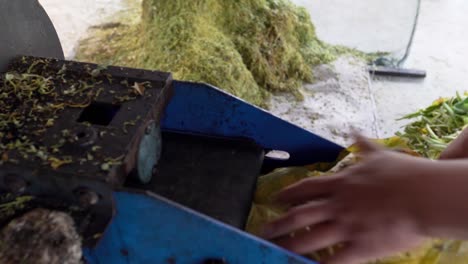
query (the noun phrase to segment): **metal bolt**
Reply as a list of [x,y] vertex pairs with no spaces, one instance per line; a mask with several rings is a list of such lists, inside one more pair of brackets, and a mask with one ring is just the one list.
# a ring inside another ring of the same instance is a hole
[[75,139],[77,142],[81,147],[87,147],[93,145],[94,145],[98,138],[98,133],[95,128],[89,127],[82,130],[77,131],[75,138]]
[[150,120],[145,130],[145,132],[147,135],[151,134],[151,133],[153,129],[154,120]]
[[79,204],[84,207],[85,207],[97,204],[99,201],[99,195],[95,192],[86,188],[84,188],[77,191],[78,196]]

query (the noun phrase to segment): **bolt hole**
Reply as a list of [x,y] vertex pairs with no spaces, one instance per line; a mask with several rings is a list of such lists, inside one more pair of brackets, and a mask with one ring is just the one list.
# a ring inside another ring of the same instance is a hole
[[84,207],[92,206],[93,205],[97,204],[102,197],[102,196],[97,193],[89,188],[85,187],[79,187],[74,190],[74,193],[77,197],[80,205]]
[[77,134],[77,138],[80,139],[84,138],[85,136],[86,138],[86,133],[85,132],[81,132]]
[[272,150],[268,152],[267,153],[265,156],[266,158],[274,160],[285,161],[290,159],[290,155],[288,152],[279,150]]
[[92,102],[88,107],[84,108],[77,121],[81,123],[86,122],[96,125],[108,126],[112,121],[122,106],[108,103],[100,102]]

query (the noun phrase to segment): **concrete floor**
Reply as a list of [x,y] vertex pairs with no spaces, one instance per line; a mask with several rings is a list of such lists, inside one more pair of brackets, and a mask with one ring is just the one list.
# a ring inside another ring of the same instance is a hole
[[276,115],[305,129],[309,130],[338,144],[345,146],[351,145],[355,141],[351,136],[351,131],[356,130],[370,137],[377,138],[377,133],[375,110],[375,103],[369,91],[369,75],[365,62],[350,56],[342,56],[329,65],[320,65],[314,68],[313,72],[315,79],[315,83],[303,85],[302,93],[305,99],[298,102],[292,94],[276,94],[272,96],[269,111]]
[[353,1],[347,0],[291,0],[296,4],[305,7],[311,15],[312,20],[316,27],[316,31],[319,37],[327,43],[352,47],[367,52],[375,52],[379,51],[392,52],[400,52],[406,47],[411,31],[417,9],[417,0],[357,0]]
[[404,123],[392,121],[396,118],[426,106],[439,97],[450,97],[455,95],[456,91],[463,92],[468,91],[468,63],[468,32],[466,28],[468,24],[468,1],[460,0],[423,0],[418,26],[410,55],[404,66],[408,68],[426,69],[428,73],[427,79],[421,80],[388,79],[376,78],[371,82],[371,88],[375,96],[378,111],[381,136],[386,136],[391,134],[399,128]]
[[[468,23],[468,1],[462,0],[422,0],[418,25],[410,55],[403,67],[408,68],[425,69],[428,73],[427,78],[422,80],[414,79],[372,77],[369,83],[371,95],[375,100],[376,107],[375,114],[377,121],[377,136],[382,137],[391,136],[403,126],[408,121],[395,121],[400,117],[427,106],[436,98],[454,96],[457,91],[461,92],[468,91],[468,86],[466,82],[468,78],[468,32],[465,27]],[[409,38],[417,4],[417,0],[362,0],[358,1],[340,0],[292,0],[306,7],[310,12],[317,28],[317,33],[320,38],[330,43],[350,46],[366,51],[382,51],[395,52],[396,57],[400,55]]]

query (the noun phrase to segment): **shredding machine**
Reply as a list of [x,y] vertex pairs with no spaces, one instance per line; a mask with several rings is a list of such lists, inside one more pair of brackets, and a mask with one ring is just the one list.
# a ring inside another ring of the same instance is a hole
[[[310,261],[242,231],[247,220],[258,176],[279,167],[296,166],[335,160],[343,148],[207,84],[173,80],[170,73],[156,71],[90,64],[65,60],[58,36],[49,18],[37,0],[0,0],[0,70],[2,83],[23,91],[20,100],[3,95],[0,109],[8,109],[13,114],[3,113],[4,127],[0,126],[0,140],[5,148],[2,153],[0,169],[0,191],[3,202],[27,195],[35,198],[35,202],[18,209],[13,215],[0,216],[0,224],[4,225],[14,217],[38,206],[71,212],[83,241],[86,263],[120,263],[174,263],[200,264],[205,263],[314,263]],[[37,99],[28,98],[28,89],[22,87],[25,81],[32,81],[41,92]],[[274,151],[286,152],[288,157],[276,157],[268,154]]]

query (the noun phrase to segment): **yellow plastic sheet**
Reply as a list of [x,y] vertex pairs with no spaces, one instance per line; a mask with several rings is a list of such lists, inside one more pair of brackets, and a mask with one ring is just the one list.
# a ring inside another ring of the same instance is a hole
[[[353,153],[359,152],[357,146],[352,146],[341,154],[337,161],[333,163],[319,163],[302,167],[281,168],[259,178],[257,188],[246,228],[247,232],[258,235],[263,225],[278,218],[286,212],[287,208],[278,205],[273,202],[274,195],[282,189],[295,183],[305,178],[323,176],[335,173],[349,165],[358,162],[358,158]],[[395,256],[374,262],[371,264],[468,264],[468,242],[441,240],[435,240],[430,241],[418,248],[410,252],[405,252]],[[417,155],[415,152],[408,148],[404,140],[398,137],[394,137],[381,140],[376,140],[376,142],[388,148],[400,151],[412,155]],[[308,257],[319,261],[323,257],[334,252],[332,248],[318,252],[312,252]]]

